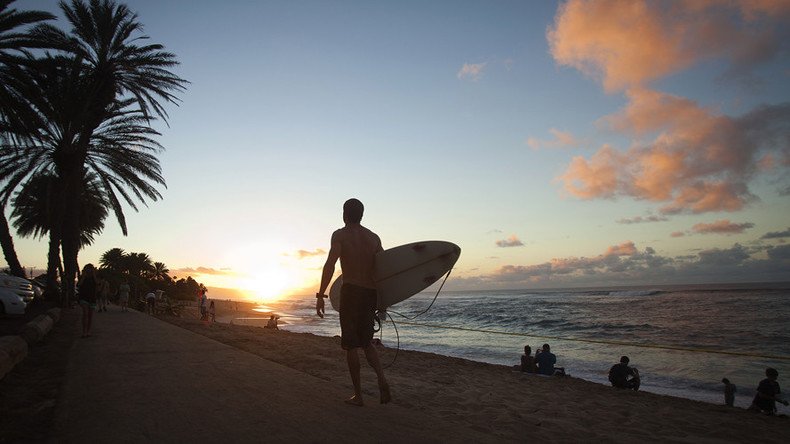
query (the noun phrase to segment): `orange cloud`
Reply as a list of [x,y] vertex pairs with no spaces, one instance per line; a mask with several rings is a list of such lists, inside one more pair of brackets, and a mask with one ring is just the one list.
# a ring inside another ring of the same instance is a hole
[[627,162],[622,153],[605,144],[599,151],[595,153],[588,162],[582,155],[574,157],[565,172],[557,178],[565,183],[565,188],[571,195],[585,199],[604,197],[614,197],[622,187],[619,183],[621,172],[620,166]]
[[572,133],[552,128],[549,131],[555,139],[551,140],[543,140],[532,137],[529,137],[527,141],[527,145],[534,150],[542,148],[555,148],[572,147],[578,145],[580,143]]
[[[561,4],[547,35],[551,52],[557,64],[575,68],[599,81],[607,92],[624,92],[628,102],[622,110],[599,120],[609,129],[632,137],[632,146],[622,153],[607,143],[590,157],[574,157],[559,178],[568,194],[583,199],[629,197],[663,204],[661,214],[738,211],[755,199],[747,184],[757,175],[790,168],[790,103],[760,107],[739,117],[731,117],[686,98],[650,89],[652,82],[688,68],[704,60],[724,60],[728,65],[726,76],[749,77],[751,68],[775,58],[790,42],[790,2],[782,0],[681,0],[668,2],[604,0],[570,0]],[[534,148],[550,143],[532,138],[527,143]]]
[[327,254],[325,250],[321,249],[317,249],[313,251],[303,250],[298,250],[295,254],[298,259],[302,259],[312,257],[320,256],[324,256]]
[[517,235],[512,235],[507,239],[505,239],[496,241],[496,245],[501,248],[512,247],[518,247],[524,245],[522,241],[518,239]]
[[701,60],[716,57],[726,57],[733,65],[746,66],[770,59],[780,51],[782,21],[790,12],[790,3],[782,0],[701,1],[693,0],[670,2],[603,0],[571,0],[561,5],[547,33],[551,53],[559,64],[572,67],[600,81],[608,92],[621,91],[640,86],[687,68]]
[[634,243],[631,240],[622,244],[614,246],[610,246],[607,250],[603,255],[604,257],[617,256],[631,256],[637,253],[637,250]]
[[638,199],[666,203],[660,210],[663,214],[700,213],[715,211],[737,211],[755,199],[747,185],[754,175],[764,170],[765,156],[782,158],[790,153],[790,144],[785,136],[790,133],[790,104],[761,107],[743,116],[733,118],[702,107],[692,100],[645,89],[635,89],[628,92],[630,103],[621,111],[601,120],[615,130],[636,137],[654,133],[652,141],[645,143],[636,143],[623,154],[607,144],[588,159],[581,157],[573,158],[565,172],[558,177],[567,192],[573,196],[586,199],[628,196]]
[[754,227],[754,223],[733,223],[727,219],[719,220],[712,223],[701,223],[695,224],[692,228],[693,232],[701,234],[736,234],[744,232],[747,229]]

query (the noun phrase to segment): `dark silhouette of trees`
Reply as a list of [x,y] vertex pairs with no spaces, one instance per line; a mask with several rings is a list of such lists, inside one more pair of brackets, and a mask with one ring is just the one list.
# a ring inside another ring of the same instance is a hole
[[121,201],[137,211],[137,203],[162,198],[156,187],[165,183],[156,154],[163,149],[154,138],[160,134],[150,127],[155,118],[167,119],[163,103],[178,103],[175,94],[184,90],[186,81],[169,71],[177,64],[175,57],[158,44],[147,44],[136,15],[125,6],[110,0],[73,1],[59,3],[71,29],[69,34],[50,24],[40,24],[30,31],[29,38],[56,50],[39,58],[28,55],[24,62],[16,65],[11,79],[17,96],[24,98],[29,110],[19,114],[22,124],[8,127],[11,133],[0,157],[0,177],[7,177],[0,197],[7,196],[18,187],[27,187],[38,174],[53,174],[60,197],[50,209],[52,221],[49,228],[51,242],[59,244],[63,254],[64,286],[68,300],[73,297],[78,255],[81,246],[83,209],[80,204],[89,174],[95,175],[98,189],[107,208],[113,212],[124,234],[128,232]]
[[[19,11],[9,8],[13,0],[0,0],[0,142],[5,150],[7,134],[13,128],[19,129],[27,113],[25,100],[14,90],[14,77],[19,65],[23,63],[30,49],[43,47],[42,43],[22,29],[31,25],[56,18],[52,14],[40,11]],[[0,243],[11,274],[25,278],[25,274],[17,257],[9,227],[4,210],[8,202],[9,194],[0,195]],[[0,183],[4,179],[0,175]]]
[[206,287],[191,277],[174,280],[170,277],[168,268],[163,262],[153,262],[147,253],[126,253],[123,249],[113,248],[102,254],[100,261],[100,272],[111,282],[111,286],[116,290],[122,279],[126,279],[132,288],[132,295],[136,300],[149,291],[162,290],[169,298],[174,299],[194,301],[199,289]]
[[[13,211],[11,215],[14,220],[13,224],[19,235],[25,237],[29,236],[42,237],[50,232],[55,222],[52,209],[61,197],[59,191],[56,186],[57,178],[50,174],[40,174],[32,177],[13,199]],[[82,193],[80,219],[80,248],[92,244],[95,236],[101,233],[104,227],[104,221],[108,214],[108,205],[105,200],[95,174],[88,174]],[[52,297],[57,295],[55,277],[62,269],[59,246],[55,236],[50,236],[50,240],[48,253],[47,286],[48,294]]]

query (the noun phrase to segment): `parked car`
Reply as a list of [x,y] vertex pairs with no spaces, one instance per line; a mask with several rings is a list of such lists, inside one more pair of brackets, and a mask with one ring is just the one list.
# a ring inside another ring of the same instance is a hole
[[4,314],[13,315],[24,315],[27,305],[32,302],[36,294],[31,283],[26,279],[4,274],[0,274],[0,315]]

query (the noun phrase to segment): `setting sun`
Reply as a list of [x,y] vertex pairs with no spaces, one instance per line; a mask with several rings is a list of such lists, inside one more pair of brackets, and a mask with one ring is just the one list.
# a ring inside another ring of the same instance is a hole
[[295,278],[295,272],[283,267],[272,268],[264,269],[253,275],[247,278],[239,278],[237,287],[248,291],[251,298],[256,301],[265,302],[279,299],[286,295],[290,294],[298,284]]

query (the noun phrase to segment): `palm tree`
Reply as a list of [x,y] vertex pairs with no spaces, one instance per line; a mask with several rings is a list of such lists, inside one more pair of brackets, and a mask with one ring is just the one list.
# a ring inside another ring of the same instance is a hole
[[153,262],[148,254],[144,253],[129,253],[126,257],[126,264],[127,270],[131,276],[140,277],[145,277],[151,274],[154,269]]
[[[61,197],[56,186],[57,178],[50,174],[40,174],[31,178],[16,195],[13,201],[13,211],[14,225],[19,235],[25,237],[29,236],[42,237],[50,232],[54,221],[52,207]],[[93,243],[95,235],[100,234],[104,228],[104,221],[108,214],[108,205],[103,196],[100,185],[95,174],[90,174],[84,187],[81,202],[82,207],[80,215],[81,238],[80,243],[81,248]],[[55,236],[50,236],[47,276],[48,292],[53,295],[57,293],[57,283],[55,279],[58,270],[62,270],[60,259],[59,244]]]
[[[33,38],[26,32],[22,32],[21,28],[56,18],[52,14],[40,11],[18,11],[9,7],[13,0],[0,0],[0,138],[9,130],[9,127],[20,122],[19,116],[25,113],[24,101],[20,99],[11,86],[13,74],[28,49],[42,47],[41,41]],[[8,199],[0,199],[0,243],[11,274],[24,277],[25,275],[15,251],[12,238],[4,210]]]
[[153,269],[150,275],[152,279],[160,281],[167,281],[171,280],[169,274],[169,270],[165,264],[161,262],[153,262]]
[[103,253],[100,259],[100,267],[112,270],[121,273],[127,271],[126,262],[126,254],[122,248],[113,248]]
[[[144,117],[142,112],[130,107],[132,100],[120,100],[108,106],[107,119],[94,132],[86,151],[75,160],[73,142],[79,136],[74,132],[85,121],[81,99],[89,86],[83,65],[76,60],[57,56],[31,62],[17,88],[26,96],[37,120],[37,132],[18,137],[14,146],[4,150],[0,158],[0,177],[6,177],[6,184],[0,191],[0,197],[29,182],[29,177],[53,172],[53,180],[61,198],[55,200],[50,210],[53,221],[49,230],[51,243],[62,245],[65,265],[63,281],[68,292],[74,277],[69,278],[69,271],[76,273],[76,256],[69,262],[66,234],[71,226],[82,219],[81,207],[69,211],[75,195],[82,196],[87,176],[96,177],[93,182],[101,197],[102,206],[113,210],[124,234],[127,229],[122,207],[116,192],[137,211],[134,196],[143,201],[146,196],[154,200],[162,197],[151,183],[164,184],[158,161],[154,155],[161,147],[152,137],[159,134],[149,126],[151,119]],[[78,231],[77,249],[84,245],[80,240]]]
[[[108,0],[91,0],[89,5],[81,0],[72,0],[70,5],[63,1],[59,4],[73,30],[68,34],[51,25],[43,25],[37,28],[37,36],[51,43],[54,47],[65,48],[83,68],[78,78],[83,94],[79,121],[68,147],[66,159],[58,165],[65,195],[62,244],[67,291],[72,295],[79,248],[79,207],[77,200],[85,167],[97,169],[120,222],[122,214],[116,191],[135,209],[134,203],[123,187],[129,187],[141,201],[146,197],[155,200],[162,196],[147,181],[139,179],[138,174],[148,173],[147,178],[164,185],[156,158],[148,153],[152,142],[149,136],[159,135],[149,126],[154,114],[166,120],[167,115],[160,101],[178,103],[174,93],[184,90],[186,81],[168,70],[178,64],[174,54],[165,51],[161,44],[140,45],[148,36],[139,36],[142,26],[135,15],[127,7]],[[104,140],[97,135],[108,122],[117,123],[124,118],[128,126],[123,129],[124,137]],[[104,155],[89,159],[88,154],[97,139],[102,142]],[[121,155],[121,151],[140,151],[146,154],[130,160]]]
[[[80,197],[86,171],[93,171],[99,178],[103,191],[121,226],[123,233],[127,232],[119,196],[136,211],[135,198],[145,203],[145,197],[155,201],[161,197],[154,185],[165,185],[155,153],[162,148],[152,137],[160,135],[149,126],[156,116],[166,120],[167,116],[161,102],[177,103],[175,92],[183,91],[187,82],[168,70],[178,64],[174,56],[157,44],[140,45],[148,37],[139,35],[142,26],[129,9],[110,0],[92,0],[87,4],[81,0],[72,0],[70,4],[61,1],[60,6],[73,30],[68,34],[51,25],[39,25],[33,32],[34,37],[48,42],[51,47],[60,49],[63,54],[48,57],[39,63],[36,70],[27,70],[27,76],[33,80],[20,83],[28,88],[24,97],[36,104],[36,112],[45,127],[29,139],[33,142],[0,162],[0,178],[4,171],[14,175],[0,195],[24,182],[24,178],[42,168],[51,168],[57,175],[64,199],[54,212],[59,223],[49,232],[59,236],[63,253],[66,290],[70,298],[73,293],[79,247]],[[23,168],[20,173],[10,167]]]

